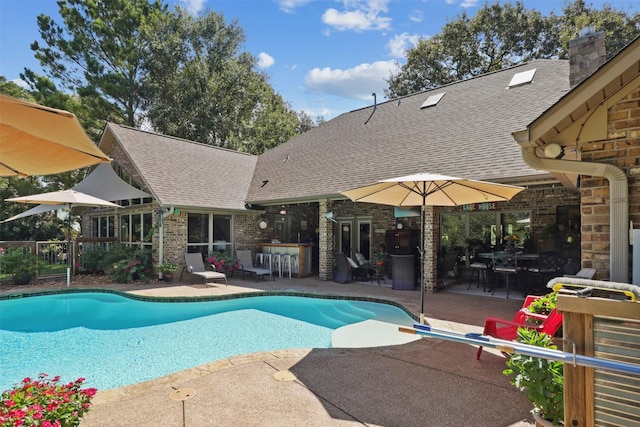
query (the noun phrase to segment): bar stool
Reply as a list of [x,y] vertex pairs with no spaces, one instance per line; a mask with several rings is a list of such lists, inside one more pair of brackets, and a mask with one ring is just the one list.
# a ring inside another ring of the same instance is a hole
[[272,254],[272,271],[274,271],[279,273],[279,277],[282,278],[282,257],[283,255],[279,253],[276,253]]
[[256,253],[256,264],[262,268],[266,269],[271,270],[272,262],[272,254],[270,253]]
[[295,257],[295,255],[289,254],[284,254],[282,255],[281,274],[281,278],[282,276],[282,272],[288,272],[290,280],[292,277],[292,257]]

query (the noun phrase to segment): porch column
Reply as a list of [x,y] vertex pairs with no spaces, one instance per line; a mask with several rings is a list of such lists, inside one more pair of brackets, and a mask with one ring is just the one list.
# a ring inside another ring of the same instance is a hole
[[[435,206],[423,206],[425,223],[421,225],[424,235],[424,248],[423,271],[424,289],[425,293],[433,293],[436,285],[437,277],[437,261],[439,237],[438,215]],[[428,312],[428,301],[425,305],[425,312]]]
[[320,200],[319,205],[319,279],[327,281],[333,279],[333,261],[334,223],[326,218],[326,214],[333,209],[333,202],[329,200]]

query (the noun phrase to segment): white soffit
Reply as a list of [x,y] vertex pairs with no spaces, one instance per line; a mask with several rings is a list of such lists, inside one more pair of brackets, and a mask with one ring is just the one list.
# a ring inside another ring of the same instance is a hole
[[532,69],[524,72],[516,73],[512,78],[508,86],[509,88],[519,86],[525,84],[531,83],[535,74],[536,69]]
[[445,94],[447,92],[440,92],[442,93],[435,94],[428,97],[421,106],[420,108],[422,109],[437,105],[438,103],[442,98]]

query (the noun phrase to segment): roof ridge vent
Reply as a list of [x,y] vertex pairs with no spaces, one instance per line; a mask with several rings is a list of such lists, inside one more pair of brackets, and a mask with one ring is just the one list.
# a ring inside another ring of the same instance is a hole
[[516,87],[522,85],[531,83],[536,72],[536,68],[529,70],[517,73],[514,75],[509,83],[508,88]]
[[423,103],[420,108],[421,109],[422,109],[434,106],[438,104],[441,99],[442,99],[446,92],[440,92],[440,93],[432,95],[429,96]]

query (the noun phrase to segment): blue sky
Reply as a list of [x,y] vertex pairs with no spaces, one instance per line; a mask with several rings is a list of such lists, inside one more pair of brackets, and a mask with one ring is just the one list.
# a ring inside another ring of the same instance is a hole
[[[235,0],[164,0],[171,5],[178,5],[195,14],[210,10],[222,14],[227,22],[237,19],[247,38],[242,50],[250,52],[260,60],[261,67],[270,77],[270,83],[296,111],[304,111],[313,118],[320,116],[330,119],[342,113],[373,104],[372,93],[376,93],[378,102],[384,100],[385,80],[395,68],[396,63],[404,63],[404,51],[415,44],[420,37],[427,38],[438,33],[447,21],[454,20],[465,10],[470,17],[484,4],[483,0]],[[61,22],[55,0],[0,0],[0,74],[11,80],[17,79],[25,67],[40,71],[39,65],[29,47],[32,42],[39,39],[36,18],[41,13],[49,15],[57,22]],[[537,9],[545,16],[552,12],[561,13],[564,0],[523,0],[525,7]],[[630,12],[640,10],[640,3],[635,0],[618,0],[610,1],[592,0],[591,4],[596,8],[607,2],[617,8]]]

